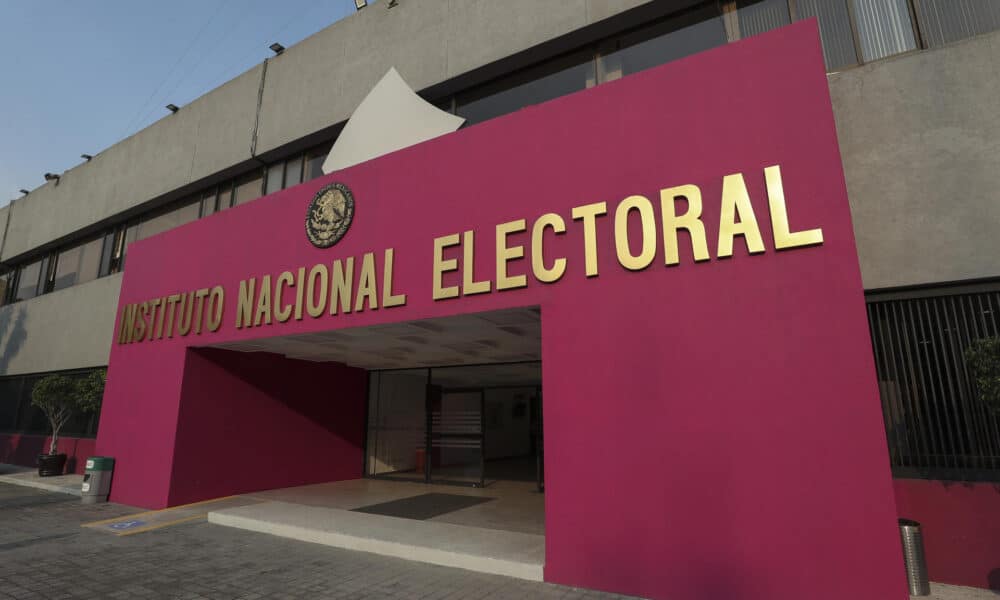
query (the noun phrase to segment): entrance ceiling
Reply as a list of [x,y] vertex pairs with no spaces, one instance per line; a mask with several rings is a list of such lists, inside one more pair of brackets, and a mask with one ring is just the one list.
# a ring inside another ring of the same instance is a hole
[[333,361],[364,369],[383,369],[529,361],[541,360],[540,308],[530,307],[366,327],[335,330],[324,332],[223,343],[209,347],[245,352],[266,352],[284,355],[289,358],[323,362]]

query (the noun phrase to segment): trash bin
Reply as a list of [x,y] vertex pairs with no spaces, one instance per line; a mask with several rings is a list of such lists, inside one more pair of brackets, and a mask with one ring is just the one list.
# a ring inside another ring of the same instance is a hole
[[84,478],[81,487],[82,503],[89,504],[107,502],[114,468],[114,457],[89,457],[86,462]]
[[906,519],[899,519],[899,525],[909,591],[911,596],[928,596],[930,592],[928,576],[920,523]]

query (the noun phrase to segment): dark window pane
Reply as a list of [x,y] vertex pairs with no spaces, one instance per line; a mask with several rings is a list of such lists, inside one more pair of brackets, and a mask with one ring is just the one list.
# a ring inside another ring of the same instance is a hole
[[284,189],[298,184],[302,182],[302,174],[303,156],[298,156],[287,161],[285,170]]
[[99,269],[99,278],[116,271],[113,270],[115,263],[115,244],[117,231],[111,231],[102,238],[101,259],[101,263]]
[[592,86],[596,80],[593,53],[588,51],[558,58],[491,83],[457,97],[457,114],[465,118],[469,124],[481,122],[501,115],[510,113],[530,105],[541,103]]
[[38,289],[43,267],[44,260],[40,260],[21,268],[18,277],[18,283],[14,298],[17,301],[29,299],[38,295]]
[[267,168],[266,179],[265,195],[273,193],[282,189],[283,167],[283,162],[279,162]]
[[123,270],[128,247],[137,239],[140,226],[137,223],[132,225],[128,226],[123,235],[118,268],[116,272]]
[[102,247],[104,242],[103,238],[99,238],[61,252],[58,256],[53,284],[53,290],[63,289],[70,286],[90,281],[97,278],[100,265]]
[[141,223],[136,239],[139,240],[144,239],[198,219],[200,208],[200,202],[194,202],[169,211],[165,213],[152,218]]
[[613,79],[653,67],[727,43],[726,29],[719,9],[714,3],[683,14],[669,20],[620,37],[616,42],[617,50],[602,56],[602,72],[608,74],[606,79]]
[[924,40],[931,47],[942,45],[992,31],[1000,29],[1000,3],[996,0],[914,0]]
[[257,170],[252,173],[245,175],[237,182],[234,195],[234,206],[241,205],[261,197],[263,172],[262,170]]
[[790,17],[788,7],[788,0],[740,0],[737,5],[738,29],[740,38],[746,38],[790,24]]
[[322,169],[322,165],[328,155],[331,148],[331,144],[327,144],[311,149],[306,156],[304,181],[308,181],[319,177],[323,175]]
[[868,62],[915,49],[916,43],[907,0],[852,0],[856,23],[863,59]]
[[821,38],[827,70],[831,71],[859,63],[854,44],[850,18],[846,0],[796,0],[797,19],[801,20],[813,17],[818,17]]
[[0,273],[0,306],[1,306],[9,302],[8,295],[12,292],[11,285],[14,277],[15,271],[11,270],[2,270]]
[[20,401],[21,387],[23,378],[17,377],[0,379],[0,431],[15,431],[17,424],[17,417]]
[[216,212],[216,191],[214,187],[213,188],[203,193],[201,200],[201,217],[206,217]]
[[218,185],[217,211],[222,211],[232,207],[232,201],[233,181],[228,181]]

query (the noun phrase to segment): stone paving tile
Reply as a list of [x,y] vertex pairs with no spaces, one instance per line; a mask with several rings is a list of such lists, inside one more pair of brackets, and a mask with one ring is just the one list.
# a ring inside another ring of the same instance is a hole
[[200,522],[177,525],[137,535],[118,537],[79,526],[83,523],[123,516],[137,510],[114,504],[84,505],[71,496],[0,483],[0,599],[109,598],[242,599],[405,599],[486,598],[490,600],[533,598],[618,598],[622,597],[472,572],[310,544]]
[[[510,599],[593,600],[624,597],[461,570],[322,546],[198,522],[183,524],[123,538],[79,526],[84,523],[136,513],[137,509],[113,504],[83,505],[73,496],[0,483],[0,600],[42,600],[83,598],[216,600],[299,599],[373,600],[378,599],[434,600],[471,599],[501,600]],[[1000,600],[1000,594],[978,589],[933,585],[931,600]]]

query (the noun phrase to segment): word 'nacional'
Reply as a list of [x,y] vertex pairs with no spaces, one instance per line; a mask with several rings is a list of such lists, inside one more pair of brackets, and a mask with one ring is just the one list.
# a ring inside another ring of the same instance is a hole
[[[351,257],[285,271],[274,277],[268,274],[239,281],[234,325],[237,329],[267,326],[297,320],[406,305],[407,295],[393,290],[394,249],[385,249],[380,261],[371,251],[357,261]],[[495,272],[492,278],[477,280],[473,272],[476,233],[470,230],[433,239],[432,296],[437,300],[527,287],[527,273],[511,274],[508,263],[525,258],[525,246],[510,243],[510,235],[530,232],[530,274],[541,283],[556,283],[566,274],[568,258],[560,257],[544,261],[545,234],[558,235],[567,233],[566,218],[556,213],[545,213],[529,226],[525,218],[500,224],[495,227]],[[619,201],[613,212],[614,251],[620,266],[636,272],[652,266],[662,241],[665,267],[679,264],[678,232],[683,229],[689,238],[695,263],[711,259],[703,220],[701,190],[693,184],[661,189],[658,220],[652,200],[637,194]],[[123,306],[117,337],[119,345],[217,331],[224,320],[225,289],[218,285]],[[742,238],[750,255],[764,253],[765,247],[742,172],[723,177],[716,258],[731,257],[737,236]],[[791,231],[779,165],[764,168],[774,250],[781,250],[823,244],[822,228]],[[585,277],[599,276],[597,233],[599,218],[610,215],[607,201],[572,207],[570,217],[582,224]],[[640,220],[639,239],[630,239],[629,220],[634,211]],[[461,280],[445,286],[446,275],[461,271]],[[677,215],[677,200],[686,201],[686,211]]]

